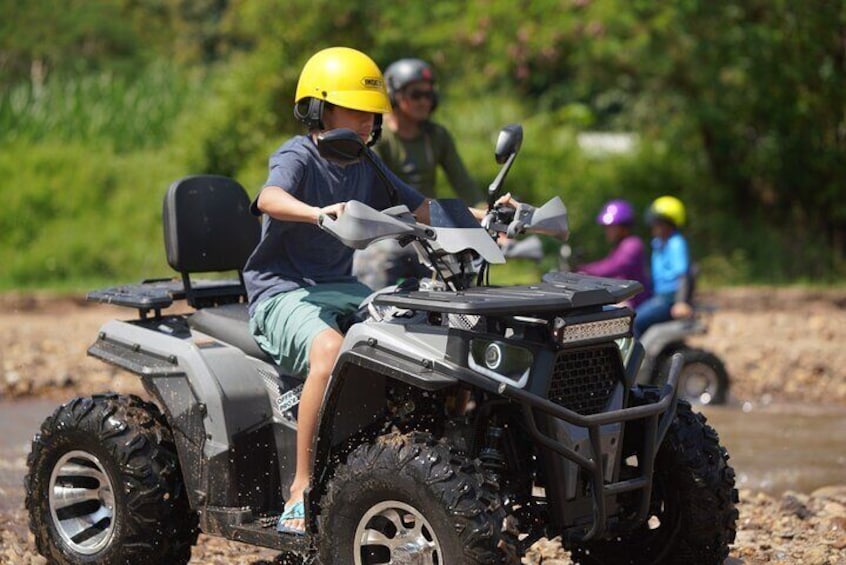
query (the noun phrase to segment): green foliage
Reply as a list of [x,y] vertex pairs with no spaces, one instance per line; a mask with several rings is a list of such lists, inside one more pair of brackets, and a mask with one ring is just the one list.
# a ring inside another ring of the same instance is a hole
[[105,72],[68,77],[54,76],[37,90],[28,83],[21,83],[0,93],[0,143],[47,142],[57,141],[84,144],[94,147],[110,146],[121,153],[159,145],[169,140],[176,119],[185,107],[201,90],[202,80],[163,62],[145,67],[134,78]]
[[0,0],[0,60],[0,86],[6,86],[22,79],[29,79],[34,88],[39,88],[53,71],[82,72],[95,70],[107,60],[113,68],[131,62],[140,47],[138,39],[122,16],[120,6],[117,2],[96,1],[78,2],[71,8],[65,0],[40,0],[36,2],[25,0]]
[[170,163],[164,153],[138,151],[130,155],[119,155],[104,149],[93,153],[86,145],[17,143],[0,146],[0,175],[14,180],[13,184],[4,184],[2,191],[4,209],[0,217],[0,231],[3,235],[3,244],[0,248],[0,288],[52,286],[69,280],[116,280],[127,277],[132,279],[166,275],[171,272],[164,259],[160,217],[162,197],[169,183],[183,174],[180,166]]
[[[570,209],[573,246],[588,260],[606,253],[606,243],[593,217],[605,199],[625,196],[641,210],[662,193],[682,197],[692,218],[686,231],[706,281],[716,284],[838,279],[846,273],[846,207],[842,187],[846,172],[846,115],[842,109],[846,83],[846,3],[825,1],[753,0],[654,2],[643,0],[462,0],[380,2],[319,0],[155,0],[88,0],[81,2],[0,0],[0,169],[4,207],[0,210],[2,287],[66,284],[67,279],[122,279],[165,274],[159,219],[161,196],[172,179],[202,171],[234,176],[253,194],[265,179],[267,155],[288,137],[302,131],[290,112],[299,69],[316,50],[333,45],[348,45],[366,51],[383,67],[399,57],[418,56],[434,63],[443,100],[435,118],[449,127],[476,182],[485,189],[498,170],[492,156],[496,132],[507,123],[523,123],[525,142],[505,187],[523,200],[538,202],[559,194]],[[577,136],[586,130],[635,133],[637,149],[630,154],[597,156],[580,151]],[[501,274],[516,280],[555,265],[553,260]],[[557,243],[546,241],[552,257]]]

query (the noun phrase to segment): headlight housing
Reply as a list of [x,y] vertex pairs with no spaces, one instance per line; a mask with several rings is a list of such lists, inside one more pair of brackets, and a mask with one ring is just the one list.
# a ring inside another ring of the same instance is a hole
[[529,350],[503,341],[487,339],[475,338],[470,341],[468,360],[469,368],[494,380],[522,388],[527,383],[534,359],[533,353]]
[[556,341],[564,346],[614,340],[631,336],[632,314],[630,310],[623,308],[617,308],[604,311],[600,316],[557,318],[554,321],[553,335]]

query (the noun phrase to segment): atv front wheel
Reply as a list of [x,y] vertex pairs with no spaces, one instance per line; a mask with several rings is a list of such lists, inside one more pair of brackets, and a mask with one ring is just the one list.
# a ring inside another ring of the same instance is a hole
[[[679,376],[679,396],[694,404],[724,404],[727,399],[730,384],[727,371],[721,359],[711,352],[700,349],[686,347],[678,350],[683,356],[683,362],[681,372]],[[664,381],[669,373],[672,358],[667,358],[663,364],[661,373]]]
[[393,563],[446,564],[460,563],[488,565],[502,561],[498,548],[504,513],[498,496],[473,463],[452,452],[446,443],[436,441],[426,434],[390,434],[355,449],[330,481],[321,505],[318,550],[321,563],[339,563],[360,565]]
[[630,532],[614,534],[614,538],[589,542],[571,547],[574,562],[583,565],[609,565],[616,564],[639,565],[721,565],[728,555],[730,544],[735,540],[737,513],[735,505],[738,499],[733,469],[727,464],[728,454],[719,443],[718,434],[706,423],[705,417],[692,411],[689,403],[679,399],[676,418],[667,433],[656,457],[650,511],[646,523]]
[[51,562],[62,565],[146,563],[186,564],[190,560],[191,548],[198,535],[197,516],[190,511],[179,469],[177,456],[171,433],[157,407],[138,398],[109,395],[75,399],[60,407],[44,421],[33,441],[25,480],[26,504],[37,550]]

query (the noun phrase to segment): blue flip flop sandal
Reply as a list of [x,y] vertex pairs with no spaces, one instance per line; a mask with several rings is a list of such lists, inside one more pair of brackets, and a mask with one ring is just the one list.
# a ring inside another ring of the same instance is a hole
[[283,513],[279,518],[277,526],[277,532],[297,536],[301,536],[305,535],[305,530],[302,529],[289,527],[284,525],[284,522],[291,520],[304,519],[304,505],[302,499],[290,507],[286,508]]

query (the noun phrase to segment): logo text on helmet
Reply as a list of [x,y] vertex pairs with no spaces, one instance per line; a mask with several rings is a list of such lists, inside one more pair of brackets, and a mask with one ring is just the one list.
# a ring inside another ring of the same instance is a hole
[[379,89],[383,87],[383,82],[381,78],[377,77],[365,77],[360,81],[364,87],[369,88]]

